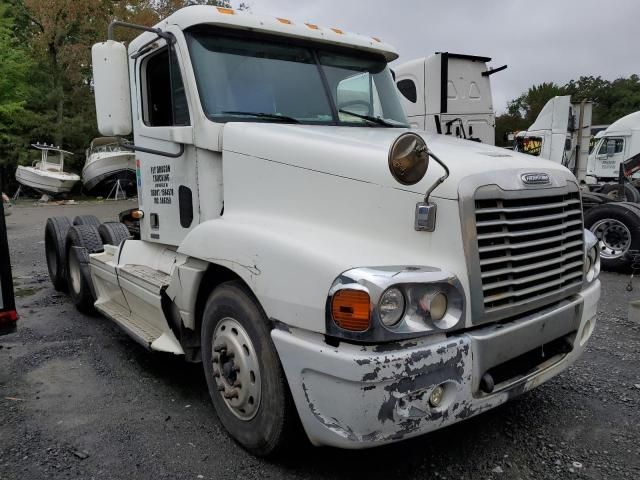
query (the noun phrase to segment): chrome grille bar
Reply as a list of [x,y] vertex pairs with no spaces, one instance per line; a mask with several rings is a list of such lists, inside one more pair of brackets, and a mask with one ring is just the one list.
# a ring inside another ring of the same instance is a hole
[[532,309],[545,305],[545,301],[557,300],[559,294],[574,292],[581,283],[583,275],[583,231],[582,212],[579,192],[565,190],[556,195],[546,192],[528,191],[522,196],[505,194],[502,198],[499,194],[492,197],[485,194],[475,200],[476,251],[478,256],[479,272],[485,314],[492,314],[518,306],[520,311],[530,303]]

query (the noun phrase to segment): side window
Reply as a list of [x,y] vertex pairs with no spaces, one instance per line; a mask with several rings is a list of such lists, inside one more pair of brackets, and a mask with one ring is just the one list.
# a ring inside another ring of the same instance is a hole
[[614,138],[616,139],[611,138],[607,139],[605,138],[602,143],[598,152],[599,155],[607,155],[611,149],[612,154],[622,153],[624,149],[624,139],[618,138]]
[[145,73],[143,85],[146,95],[143,94],[143,120],[149,126],[184,126],[189,125],[189,115],[184,85],[182,79],[176,54],[173,47],[169,56],[169,48],[165,48],[144,62]]
[[401,94],[408,100],[413,103],[417,103],[417,91],[415,83],[409,79],[405,79],[397,82],[397,87]]
[[[338,108],[346,110],[363,115],[383,116],[383,114],[377,89],[372,77],[368,72],[354,75],[339,82],[336,93],[336,101]],[[341,121],[355,121],[353,117],[340,111],[340,117]]]

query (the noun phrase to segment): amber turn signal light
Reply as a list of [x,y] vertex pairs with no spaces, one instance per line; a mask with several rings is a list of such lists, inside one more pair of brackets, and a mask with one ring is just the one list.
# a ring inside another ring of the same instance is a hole
[[131,212],[131,216],[135,219],[142,219],[144,216],[144,212],[140,210],[135,210]]
[[360,332],[368,330],[370,323],[370,299],[368,293],[360,290],[344,289],[335,293],[332,299],[331,308],[332,316],[335,323],[341,328],[345,330]]

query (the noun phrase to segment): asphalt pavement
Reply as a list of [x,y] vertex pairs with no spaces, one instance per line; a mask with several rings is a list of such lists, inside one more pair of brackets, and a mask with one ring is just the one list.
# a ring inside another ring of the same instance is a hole
[[26,200],[16,206],[7,221],[18,309],[21,316],[17,333],[0,338],[0,479],[80,478],[128,479],[363,478],[374,479],[640,479],[640,326],[627,320],[627,302],[640,298],[640,280],[632,292],[626,292],[627,275],[602,273],[603,290],[596,330],[583,357],[565,373],[510,403],[449,428],[397,444],[364,451],[344,451],[298,444],[280,459],[266,461],[247,454],[224,433],[210,402],[201,365],[188,364],[176,356],[147,352],[107,319],[79,314],[65,295],[55,292],[48,279],[44,250],[44,227],[47,216],[93,214],[104,220],[117,218],[117,212],[136,205],[130,201],[91,203],[61,206],[36,206]]

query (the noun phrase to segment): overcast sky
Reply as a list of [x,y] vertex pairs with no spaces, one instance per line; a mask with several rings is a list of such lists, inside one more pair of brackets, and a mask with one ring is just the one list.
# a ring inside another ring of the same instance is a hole
[[455,2],[442,0],[245,0],[253,13],[280,16],[379,37],[398,48],[401,62],[443,51],[493,57],[492,67],[508,64],[508,69],[492,77],[494,107],[498,113],[504,112],[508,101],[518,96],[533,84],[550,81],[562,84],[581,75],[592,75],[612,79],[640,72],[639,40],[640,0],[459,0]]

